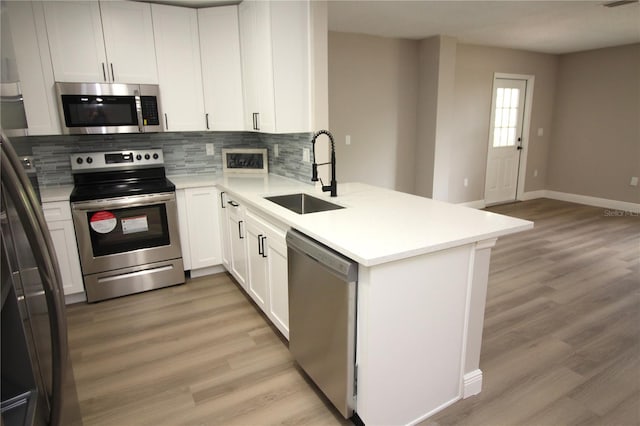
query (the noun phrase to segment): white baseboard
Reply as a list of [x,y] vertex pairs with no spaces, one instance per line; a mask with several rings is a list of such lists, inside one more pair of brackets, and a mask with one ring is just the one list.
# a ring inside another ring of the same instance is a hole
[[482,209],[486,207],[485,201],[483,200],[478,200],[474,201],[466,202],[459,203],[457,204],[466,207],[477,209]]
[[209,267],[193,270],[190,271],[190,277],[192,278],[196,278],[209,275],[220,273],[226,271],[226,270],[223,265],[217,265],[215,266]]
[[75,293],[67,295],[65,295],[65,303],[66,305],[84,302],[86,302],[86,293],[84,292],[78,292],[80,293]]
[[462,396],[464,400],[469,397],[481,393],[482,387],[483,373],[479,368],[464,375],[463,390],[463,394]]
[[537,190],[523,193],[520,199],[524,201],[539,198],[547,198],[598,207],[606,208],[628,212],[640,213],[640,204],[615,200],[568,193],[548,190]]
[[541,198],[548,198],[547,195],[547,191],[545,190],[536,190],[538,191],[534,191],[524,192],[519,198],[519,200],[524,201]]

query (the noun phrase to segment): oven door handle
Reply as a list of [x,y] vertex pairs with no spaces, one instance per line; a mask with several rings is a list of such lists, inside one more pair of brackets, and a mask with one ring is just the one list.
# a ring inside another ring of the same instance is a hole
[[125,207],[132,207],[156,204],[163,202],[176,201],[175,193],[162,193],[158,194],[150,194],[134,196],[128,196],[95,201],[81,201],[71,203],[74,210],[84,211],[95,210],[104,210],[115,209]]

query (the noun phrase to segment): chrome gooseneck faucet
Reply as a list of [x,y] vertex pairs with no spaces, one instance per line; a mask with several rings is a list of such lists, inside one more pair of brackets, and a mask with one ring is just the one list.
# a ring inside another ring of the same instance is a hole
[[[313,159],[312,168],[312,176],[311,181],[316,182],[320,179],[318,177],[317,166],[331,164],[331,180],[330,185],[326,186],[320,178],[322,186],[322,191],[326,192],[330,191],[330,197],[337,197],[337,183],[335,178],[336,174],[335,146],[332,134],[326,130],[320,130],[313,135],[312,142]],[[315,161],[315,146],[316,140],[322,133],[329,137],[331,144],[331,157],[330,162],[318,164]]]

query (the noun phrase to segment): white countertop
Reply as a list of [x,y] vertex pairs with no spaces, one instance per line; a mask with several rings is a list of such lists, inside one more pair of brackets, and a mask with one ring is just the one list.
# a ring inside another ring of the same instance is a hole
[[54,186],[39,188],[42,203],[50,202],[65,201],[69,202],[69,197],[73,189],[73,185],[63,185],[59,186]]
[[[351,258],[364,266],[371,266],[523,231],[534,227],[532,222],[456,205],[359,183],[338,183],[338,197],[332,198],[313,185],[274,175],[258,176],[224,176],[212,174],[200,175],[167,176],[180,189],[215,185],[232,194],[246,205],[259,209],[264,213],[302,232]],[[262,198],[266,196],[289,194],[303,192],[343,206],[344,209],[301,215]],[[41,188],[42,202],[68,201],[73,185]]]
[[[533,228],[533,222],[451,204],[359,183],[338,184],[338,197],[333,198],[313,186],[273,175],[263,178],[225,177],[218,180],[218,185],[221,189],[233,194],[247,205],[256,207],[271,216],[353,259],[364,266],[372,266],[518,232]],[[289,194],[296,192],[304,192],[345,207],[344,209],[300,215],[264,199],[265,196]]]

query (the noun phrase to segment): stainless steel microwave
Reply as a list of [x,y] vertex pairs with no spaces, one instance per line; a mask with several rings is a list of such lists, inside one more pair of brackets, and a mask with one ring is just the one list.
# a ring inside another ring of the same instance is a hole
[[158,85],[106,83],[65,83],[57,82],[55,85],[62,130],[63,134],[103,134],[153,132],[162,132],[164,128],[163,116],[160,103]]

